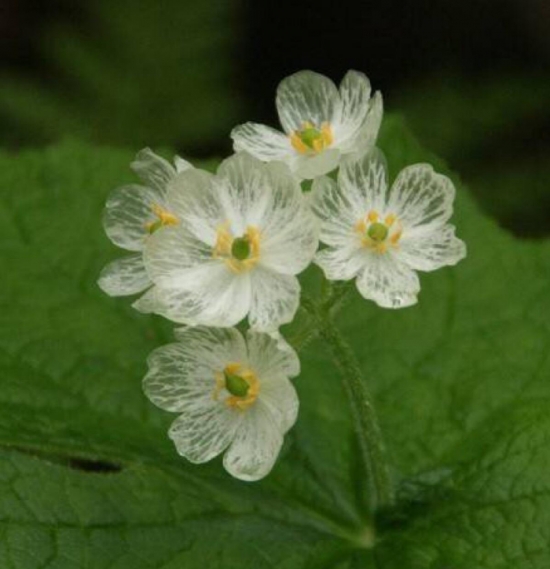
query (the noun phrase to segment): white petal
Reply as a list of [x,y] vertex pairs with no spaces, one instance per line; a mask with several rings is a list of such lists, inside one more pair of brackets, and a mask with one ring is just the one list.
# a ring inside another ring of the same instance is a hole
[[172,179],[176,172],[175,168],[167,161],[155,153],[149,148],[145,148],[138,152],[134,160],[130,166],[133,170],[147,186],[163,194],[170,180]]
[[370,97],[371,89],[370,82],[364,74],[350,69],[343,79],[340,85],[340,95],[342,103],[342,109],[341,118],[339,122],[333,125],[334,144],[344,153],[357,151],[356,141],[364,125],[371,110],[371,104]]
[[388,185],[387,180],[387,167],[385,157],[379,149],[375,148],[358,158],[348,159],[343,160],[340,167],[338,178],[338,183],[342,191],[350,202],[360,218],[364,216],[373,209],[383,215],[386,209]]
[[111,296],[123,296],[135,294],[141,292],[153,284],[148,276],[144,266],[142,253],[138,253],[114,261],[105,266],[99,277],[98,284],[102,290]]
[[277,423],[282,433],[286,433],[295,423],[297,419],[299,408],[299,401],[298,396],[294,387],[290,380],[284,376],[269,375],[260,377],[260,393],[259,397],[262,403],[268,407],[273,417]]
[[160,286],[156,289],[154,311],[163,316],[176,322],[194,326],[198,325],[223,327],[236,325],[245,318],[251,307],[251,280],[249,274],[234,275],[222,265],[209,264],[201,266],[187,272],[180,280],[180,287],[177,282],[172,287]]
[[149,370],[143,381],[143,389],[149,399],[156,405],[165,410],[175,412],[187,412],[190,403],[212,395],[216,386],[215,374],[222,371],[229,362],[245,361],[247,356],[245,343],[240,333],[235,329],[221,329],[198,327],[196,328],[187,328],[177,334],[178,343],[169,344],[153,351],[148,358]]
[[318,246],[319,225],[308,205],[299,186],[291,176],[287,168],[279,169],[273,164],[269,164],[270,182],[269,206],[261,219],[257,218],[257,224],[261,232],[260,259],[262,266],[284,274],[297,274],[303,271],[311,262]]
[[349,280],[355,277],[360,271],[365,264],[368,253],[363,249],[354,246],[350,247],[343,247],[335,249],[331,248],[324,249],[316,254],[315,259],[315,263],[322,268],[328,280]]
[[311,122],[318,128],[325,122],[333,123],[339,119],[341,109],[340,96],[334,83],[328,78],[312,71],[301,71],[286,78],[280,83],[277,89],[276,104],[281,123],[285,131],[289,133],[302,128],[303,123],[307,121]]
[[399,261],[390,254],[379,254],[373,253],[363,271],[359,276],[356,282],[358,290],[364,298],[372,300],[384,308],[402,308],[415,304],[417,300],[417,295],[420,290],[420,285],[418,277],[414,271]]
[[376,92],[370,102],[369,110],[365,121],[362,127],[346,149],[347,152],[353,152],[359,156],[370,150],[375,146],[382,121],[383,115],[383,100],[380,92]]
[[175,155],[174,158],[174,162],[176,173],[180,173],[192,168],[193,168],[192,164],[184,159],[177,155]]
[[157,313],[158,302],[156,299],[156,292],[157,288],[156,285],[152,285],[143,295],[133,302],[132,307],[141,312],[146,314],[153,313]]
[[275,418],[271,414],[268,407],[259,402],[250,408],[243,414],[243,418],[232,442],[224,457],[223,463],[225,468],[232,476],[245,481],[254,481],[265,477],[272,469],[283,443],[283,436]]
[[252,296],[249,317],[250,326],[258,331],[271,331],[292,320],[299,305],[300,287],[297,277],[276,273],[258,265],[251,273],[251,282]]
[[281,349],[279,342],[281,341],[268,334],[249,331],[247,335],[247,342],[250,365],[260,377],[265,378],[283,376],[292,377],[297,376],[300,372],[300,363],[297,353],[287,344],[286,349]]
[[388,207],[390,211],[398,216],[404,227],[404,232],[421,229],[431,229],[443,225],[452,215],[455,192],[454,186],[450,179],[443,175],[437,174],[429,164],[418,164],[404,168],[398,176],[391,189]]
[[315,155],[297,155],[293,161],[291,167],[296,176],[302,179],[312,179],[327,174],[337,168],[341,155],[339,148],[328,148]]
[[273,161],[278,160],[285,161],[295,154],[290,142],[289,137],[270,127],[256,123],[248,122],[233,129],[231,133],[231,138],[233,139],[235,152],[244,151],[263,161]]
[[159,193],[147,187],[135,185],[128,185],[115,190],[109,195],[103,217],[103,224],[106,232],[111,241],[120,247],[132,251],[139,251],[143,249],[145,239],[148,235],[147,224],[156,219],[152,209],[153,205],[162,203],[162,198]]
[[212,246],[215,244],[217,227],[226,220],[219,198],[219,192],[215,185],[215,176],[205,171],[197,169],[187,169],[172,180],[168,188],[167,200],[180,221],[181,225],[191,232],[196,238]]
[[466,256],[466,247],[464,242],[454,236],[455,228],[448,224],[443,227],[433,230],[435,231],[418,233],[409,238],[406,234],[401,239],[399,243],[399,258],[410,267],[416,270],[427,271],[432,271],[447,265],[455,265]]
[[173,441],[179,453],[193,463],[203,463],[210,460],[225,450],[233,439],[243,419],[236,410],[228,408],[223,402],[213,401],[211,396],[207,396],[200,399],[190,400],[183,414],[174,421],[169,431],[169,436]]
[[314,181],[310,195],[310,206],[313,212],[321,221],[320,239],[325,243],[339,247],[348,247],[359,244],[358,236],[354,226],[364,214],[363,207],[357,205],[357,200],[350,200],[350,194],[343,186],[339,186],[335,181],[327,177],[321,177]]

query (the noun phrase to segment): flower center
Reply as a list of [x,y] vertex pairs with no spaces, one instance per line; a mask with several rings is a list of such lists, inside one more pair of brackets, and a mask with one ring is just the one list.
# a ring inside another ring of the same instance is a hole
[[157,218],[155,221],[152,221],[145,224],[145,227],[149,234],[152,234],[156,231],[162,227],[167,226],[176,225],[180,222],[177,217],[169,211],[165,209],[161,206],[157,204],[152,204],[151,209],[154,214]]
[[218,227],[217,234],[216,243],[213,249],[213,257],[223,260],[231,271],[235,273],[241,273],[250,270],[258,262],[260,251],[260,231],[254,226],[248,226],[244,234],[239,237],[234,237],[231,231],[229,221]]
[[372,210],[356,224],[355,229],[359,234],[361,238],[363,246],[381,254],[386,252],[389,247],[397,247],[402,234],[402,227],[396,216],[392,214],[388,214],[382,221],[378,211]]
[[333,141],[333,137],[331,128],[328,122],[323,122],[319,128],[309,121],[303,123],[301,129],[293,132],[290,136],[290,140],[293,148],[301,154],[315,154],[320,152],[331,145]]
[[221,392],[225,390],[228,394],[225,400],[225,404],[229,407],[244,411],[254,404],[258,396],[260,388],[260,384],[258,378],[252,370],[245,368],[238,362],[232,362],[227,365],[222,372],[217,372],[215,375],[216,385],[212,396],[214,400],[218,400]]

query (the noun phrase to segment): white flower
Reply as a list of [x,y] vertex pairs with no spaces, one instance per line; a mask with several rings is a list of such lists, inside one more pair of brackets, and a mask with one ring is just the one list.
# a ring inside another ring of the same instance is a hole
[[382,153],[376,148],[358,160],[347,162],[340,168],[337,183],[326,177],[314,181],[311,202],[313,210],[322,221],[320,239],[329,246],[317,254],[315,261],[324,271],[329,280],[347,280],[357,277],[356,284],[361,295],[386,308],[405,307],[416,303],[421,284],[415,271],[432,271],[446,265],[453,265],[466,256],[466,245],[454,235],[454,227],[447,223],[452,214],[455,191],[453,184],[447,177],[436,173],[429,164],[419,164],[407,167],[399,174],[392,187],[388,187],[386,162]]
[[181,414],[170,427],[169,434],[179,453],[193,463],[205,463],[226,450],[223,461],[224,467],[234,477],[247,481],[259,480],[270,472],[282,447],[284,435],[296,421],[299,404],[296,392],[288,378],[298,375],[300,367],[297,355],[292,349],[280,350],[276,341],[266,334],[249,331],[245,340],[235,328],[223,329],[196,327],[175,331],[178,342],[156,349],[148,359],[149,370],[143,383],[145,393],[154,404],[165,410]]
[[248,315],[250,325],[260,331],[271,331],[292,320],[299,303],[300,286],[296,276],[310,264],[318,245],[318,223],[306,204],[299,185],[285,165],[278,163],[265,164],[245,153],[239,153],[221,163],[216,176],[196,169],[183,172],[170,187],[167,197],[181,223],[156,233],[148,239],[145,250],[145,262],[148,273],[156,285],[154,292],[134,305],[141,311],[159,313],[172,320],[183,324],[226,327],[235,325]]
[[284,133],[260,124],[249,122],[235,128],[231,133],[235,151],[243,150],[264,161],[281,161],[287,163],[299,179],[311,179],[328,173],[338,166],[343,156],[363,153],[374,146],[382,119],[383,109],[382,97],[378,92],[370,99],[371,90],[370,83],[365,74],[355,71],[349,71],[341,82],[339,90],[329,78],[312,71],[301,71],[284,79],[278,86],[276,101],[277,109]]
[[138,153],[130,166],[140,177],[145,185],[127,185],[114,190],[107,201],[103,219],[105,231],[113,243],[124,249],[132,251],[132,254],[112,262],[102,270],[98,283],[104,292],[112,296],[122,296],[135,294],[144,291],[152,284],[145,270],[142,252],[147,238],[158,229],[162,227],[177,224],[178,220],[171,210],[166,198],[168,186],[177,174],[193,167],[177,155],[174,159],[175,167],[146,147]]

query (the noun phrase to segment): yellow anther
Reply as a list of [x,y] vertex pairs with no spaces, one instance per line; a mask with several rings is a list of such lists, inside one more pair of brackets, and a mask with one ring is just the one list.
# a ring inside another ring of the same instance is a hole
[[391,227],[396,220],[398,218],[393,214],[388,214],[385,219],[385,223],[388,228]]
[[234,237],[231,231],[229,221],[218,227],[216,243],[212,252],[213,257],[224,261],[230,270],[235,273],[241,273],[250,270],[258,262],[260,254],[260,232],[258,228],[254,226],[248,226],[245,232],[242,236]]
[[355,224],[354,229],[359,235],[363,246],[377,253],[382,254],[386,252],[389,247],[397,247],[402,234],[402,228],[396,215],[390,213],[384,217],[384,222],[380,221],[381,216],[377,211],[371,210],[361,219]]
[[[229,395],[225,398],[225,404],[229,407],[244,411],[254,404],[258,396],[260,389],[260,383],[256,375],[252,370],[245,368],[239,362],[230,362],[223,370],[215,373],[215,386],[212,397],[217,401],[222,390],[226,390]],[[236,384],[238,384],[238,389],[243,393],[241,396],[233,393],[237,392]]]
[[302,128],[293,132],[290,136],[291,144],[295,150],[301,154],[316,154],[328,147],[333,143],[333,137],[331,128],[329,123],[325,122],[321,124],[320,128],[308,121],[302,123]]
[[375,223],[378,221],[379,217],[378,211],[372,210],[368,212],[367,218],[370,223]]
[[167,226],[177,225],[179,222],[178,218],[172,213],[164,208],[157,204],[152,204],[151,209],[153,213],[157,218],[157,220],[150,222],[146,223],[145,226],[148,232],[152,234],[157,230],[162,227]]

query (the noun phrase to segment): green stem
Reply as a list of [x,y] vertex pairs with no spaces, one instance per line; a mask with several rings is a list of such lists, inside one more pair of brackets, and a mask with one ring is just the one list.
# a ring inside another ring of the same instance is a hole
[[371,397],[364,383],[361,370],[354,353],[333,323],[328,310],[324,310],[311,300],[304,298],[301,304],[315,320],[321,336],[330,348],[335,362],[341,374],[343,386],[351,406],[352,418],[367,476],[369,505],[371,512],[390,506],[394,500],[393,486],[391,482],[384,443],[376,414]]

